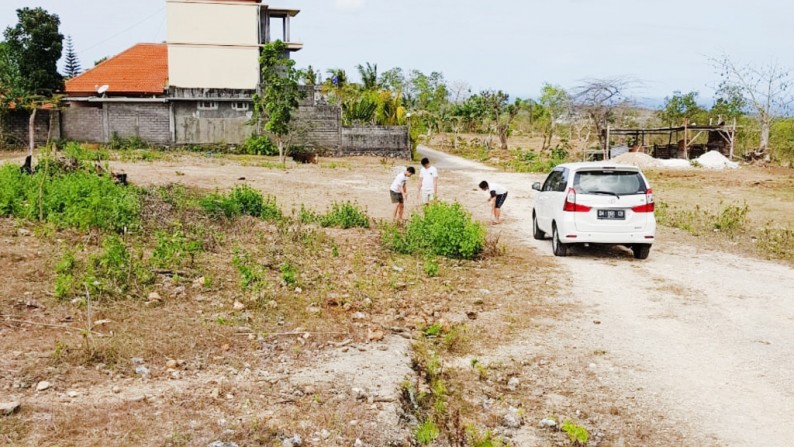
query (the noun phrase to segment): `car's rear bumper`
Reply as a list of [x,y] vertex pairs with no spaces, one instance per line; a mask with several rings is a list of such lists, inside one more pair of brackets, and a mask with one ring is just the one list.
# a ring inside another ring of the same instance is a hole
[[608,244],[635,244],[639,243],[652,244],[655,239],[655,234],[651,232],[615,233],[581,232],[574,231],[570,232],[560,233],[559,237],[562,243],[585,243]]

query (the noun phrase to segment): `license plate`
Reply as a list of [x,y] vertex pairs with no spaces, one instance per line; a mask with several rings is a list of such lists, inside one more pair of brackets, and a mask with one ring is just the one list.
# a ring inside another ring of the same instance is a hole
[[625,220],[625,210],[598,209],[597,212],[597,218],[605,220]]

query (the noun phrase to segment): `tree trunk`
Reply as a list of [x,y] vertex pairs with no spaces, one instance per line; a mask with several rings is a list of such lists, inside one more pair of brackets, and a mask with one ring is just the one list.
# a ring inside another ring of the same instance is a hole
[[286,156],[285,151],[284,144],[283,140],[279,137],[277,141],[278,148],[279,152],[279,158],[280,162],[284,167],[286,160]]
[[768,116],[762,116],[759,120],[760,128],[760,132],[759,153],[764,155],[764,159],[768,161],[769,156],[768,153],[769,140],[770,136],[771,121]]
[[500,145],[500,149],[505,150],[509,149],[508,148],[508,143],[507,145],[508,137],[508,132],[509,126],[502,129],[500,129],[499,132]]
[[29,130],[29,148],[28,155],[32,157],[35,144],[35,119],[37,110],[34,106],[30,114],[28,132]]

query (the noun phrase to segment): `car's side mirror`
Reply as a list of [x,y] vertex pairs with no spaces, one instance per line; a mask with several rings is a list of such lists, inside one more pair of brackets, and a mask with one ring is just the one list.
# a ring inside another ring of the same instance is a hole
[[536,182],[532,184],[532,189],[538,191],[542,190],[541,189],[541,184],[538,182]]

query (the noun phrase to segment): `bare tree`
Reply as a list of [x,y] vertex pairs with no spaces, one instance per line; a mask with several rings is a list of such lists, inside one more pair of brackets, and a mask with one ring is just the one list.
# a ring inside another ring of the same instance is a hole
[[722,79],[720,90],[734,89],[740,92],[754,112],[760,128],[760,138],[758,150],[753,156],[758,159],[769,160],[769,141],[771,126],[777,118],[784,115],[789,111],[794,99],[791,89],[793,79],[791,69],[782,66],[775,62],[759,67],[748,65],[737,65],[727,56],[710,59],[720,73]]
[[626,97],[626,92],[636,85],[637,81],[629,78],[621,77],[594,79],[586,79],[579,86],[575,88],[572,96],[574,104],[579,111],[589,117],[593,124],[602,146],[606,147],[604,131],[609,121],[613,120],[615,110],[630,105],[631,101]]
[[471,96],[471,85],[464,81],[453,81],[449,86],[449,98],[450,102],[454,104],[458,104],[463,102]]

